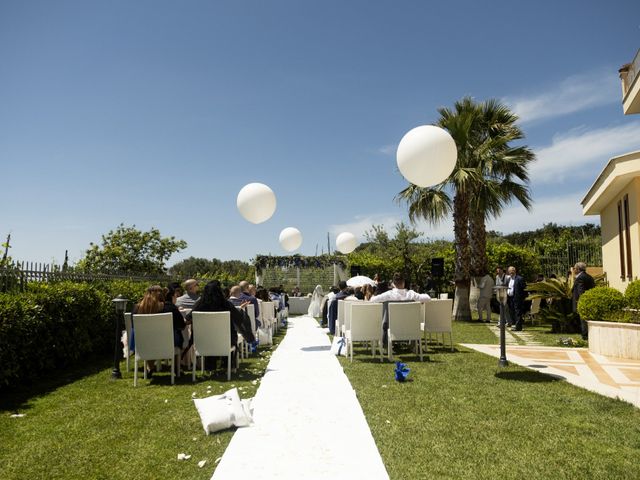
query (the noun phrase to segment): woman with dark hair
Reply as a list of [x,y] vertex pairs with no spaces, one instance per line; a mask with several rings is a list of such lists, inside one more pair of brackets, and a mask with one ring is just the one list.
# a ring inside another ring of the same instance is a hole
[[180,297],[183,293],[182,287],[180,285],[170,284],[169,287],[164,289],[164,304],[162,313],[172,313],[174,336],[174,346],[182,349],[184,342],[183,329],[187,326],[184,317],[175,304],[178,297]]
[[[202,295],[196,302],[192,311],[215,312],[222,312],[226,311],[230,312],[231,336],[231,346],[237,345],[238,333],[239,331],[247,341],[251,343],[256,340],[252,332],[250,321],[246,313],[242,313],[239,309],[244,310],[249,301],[243,302],[238,308],[226,299],[219,281],[213,280],[205,285]],[[192,322],[192,313],[187,314],[187,322]]]
[[255,297],[260,300],[262,301],[271,302],[270,298],[269,293],[264,287],[259,287],[256,291]]

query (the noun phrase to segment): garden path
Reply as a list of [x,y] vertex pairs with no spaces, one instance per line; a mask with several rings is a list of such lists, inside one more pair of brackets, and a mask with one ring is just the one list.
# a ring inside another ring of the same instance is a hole
[[[635,360],[614,358],[591,353],[584,348],[548,347],[540,346],[508,345],[506,351],[508,361],[515,364],[563,379],[575,385],[600,394],[614,398],[619,398],[640,408],[640,360]],[[500,354],[500,346],[494,345],[462,344],[464,346],[498,358]]]
[[290,317],[286,336],[274,352],[253,402],[254,410],[254,426],[237,429],[211,480],[233,479],[246,474],[252,479],[294,479],[361,478],[372,480],[389,478],[355,393],[335,356],[330,353],[330,340],[313,317]]

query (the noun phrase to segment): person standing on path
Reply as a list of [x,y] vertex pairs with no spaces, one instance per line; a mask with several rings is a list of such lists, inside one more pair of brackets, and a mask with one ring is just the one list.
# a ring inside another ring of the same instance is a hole
[[577,262],[574,267],[574,272],[576,275],[572,289],[572,302],[573,312],[577,315],[581,325],[581,334],[583,340],[588,340],[588,325],[586,321],[581,319],[577,311],[578,302],[581,295],[585,292],[595,287],[595,282],[592,276],[586,272],[587,265],[583,262]]
[[517,273],[516,267],[510,265],[508,272],[510,279],[508,289],[508,301],[512,320],[514,324],[511,329],[513,331],[522,331],[523,327],[523,316],[525,312],[526,284],[523,278],[519,275]]
[[474,278],[474,282],[479,290],[479,295],[477,301],[477,308],[479,321],[483,322],[483,312],[486,316],[485,323],[489,323],[491,320],[491,300],[493,293],[494,282],[491,276],[487,273],[482,277]]
[[[499,303],[500,319],[498,324],[503,323],[506,325],[511,325],[512,322],[508,305],[507,304],[507,297],[506,293],[502,295],[497,295]],[[502,266],[498,266],[496,269],[496,273],[495,286],[508,288],[510,280],[510,278],[505,272]]]

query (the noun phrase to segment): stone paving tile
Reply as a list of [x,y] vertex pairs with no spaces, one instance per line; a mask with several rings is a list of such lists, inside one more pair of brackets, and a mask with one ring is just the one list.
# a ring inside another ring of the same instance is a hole
[[[563,379],[573,384],[597,393],[626,401],[640,408],[640,361],[608,357],[590,353],[586,348],[572,348],[556,347],[509,345],[507,349],[507,359],[510,363],[514,363],[531,369]],[[499,345],[484,345],[462,344],[466,347],[499,358],[500,350]]]

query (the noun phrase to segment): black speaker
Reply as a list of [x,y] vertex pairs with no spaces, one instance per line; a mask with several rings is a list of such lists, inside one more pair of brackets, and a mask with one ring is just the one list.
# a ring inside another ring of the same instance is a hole
[[351,277],[357,276],[362,274],[361,271],[362,266],[353,265],[350,267],[350,271]]
[[432,258],[431,263],[431,276],[434,277],[439,278],[444,277],[444,258],[439,257],[437,258]]

